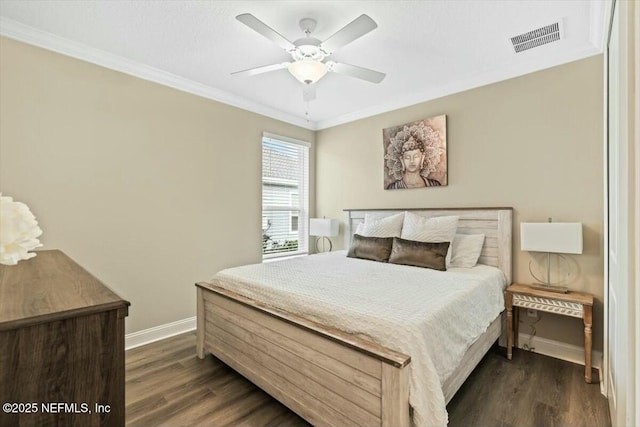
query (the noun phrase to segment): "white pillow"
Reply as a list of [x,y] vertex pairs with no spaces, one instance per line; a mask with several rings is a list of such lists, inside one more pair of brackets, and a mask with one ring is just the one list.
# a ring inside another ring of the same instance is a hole
[[480,256],[485,237],[485,234],[469,235],[456,234],[453,241],[451,262],[449,267],[455,267],[470,268],[475,266]]
[[382,218],[376,218],[365,216],[365,222],[359,224],[356,230],[356,234],[367,237],[400,237],[402,229],[405,214],[403,213],[398,214]]
[[459,216],[447,216],[427,218],[414,214],[410,212],[406,212],[401,237],[402,239],[433,243],[446,242],[451,242],[446,257],[446,265],[448,268],[451,261],[452,251],[452,243],[456,232]]

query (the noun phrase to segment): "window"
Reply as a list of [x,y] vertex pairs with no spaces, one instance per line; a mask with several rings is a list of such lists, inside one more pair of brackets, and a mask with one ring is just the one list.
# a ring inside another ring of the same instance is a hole
[[271,258],[308,253],[308,211],[309,161],[309,143],[272,135],[264,134],[262,141],[262,240],[263,258]]

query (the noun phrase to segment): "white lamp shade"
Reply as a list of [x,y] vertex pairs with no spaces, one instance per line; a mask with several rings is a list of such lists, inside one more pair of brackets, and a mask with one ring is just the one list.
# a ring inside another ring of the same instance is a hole
[[322,78],[328,71],[327,65],[319,61],[307,60],[300,60],[289,64],[288,69],[289,71],[296,79],[305,84],[313,84]]
[[582,223],[547,223],[521,223],[521,250],[526,251],[541,252],[560,253],[581,254],[583,249]]
[[334,219],[314,218],[310,220],[309,234],[312,236],[333,237],[338,235],[339,225],[338,220]]

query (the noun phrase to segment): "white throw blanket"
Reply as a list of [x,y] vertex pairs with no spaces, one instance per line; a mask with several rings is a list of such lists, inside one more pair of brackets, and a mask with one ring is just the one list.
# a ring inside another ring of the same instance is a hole
[[368,337],[379,344],[411,356],[410,404],[413,409],[413,423],[417,426],[446,426],[448,419],[442,385],[458,365],[469,346],[481,335],[504,308],[503,292],[506,282],[504,275],[498,268],[480,265],[470,269],[454,268],[444,272],[421,268],[348,258],[345,251],[327,253],[269,263],[249,265],[223,270],[214,276],[213,283],[237,293],[337,329]]

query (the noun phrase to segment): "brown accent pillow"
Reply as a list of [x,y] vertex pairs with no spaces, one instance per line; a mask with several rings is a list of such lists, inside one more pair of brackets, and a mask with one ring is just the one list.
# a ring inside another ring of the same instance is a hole
[[450,242],[442,242],[436,243],[407,240],[395,237],[393,241],[391,253],[388,262],[391,263],[421,267],[442,271],[446,271],[446,257]]
[[394,237],[367,237],[356,234],[354,234],[352,240],[351,245],[347,254],[347,257],[359,258],[364,259],[382,262],[387,262],[390,255]]

